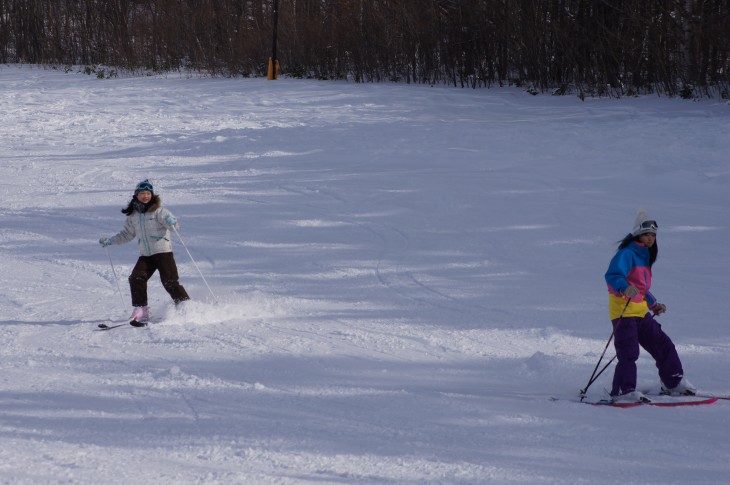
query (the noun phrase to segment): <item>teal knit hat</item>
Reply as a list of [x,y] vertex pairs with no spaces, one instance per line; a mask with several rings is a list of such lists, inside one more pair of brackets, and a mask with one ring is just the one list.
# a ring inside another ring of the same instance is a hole
[[153,193],[154,196],[154,189],[152,183],[147,179],[137,184],[134,194],[136,196],[139,192],[144,191],[149,191]]

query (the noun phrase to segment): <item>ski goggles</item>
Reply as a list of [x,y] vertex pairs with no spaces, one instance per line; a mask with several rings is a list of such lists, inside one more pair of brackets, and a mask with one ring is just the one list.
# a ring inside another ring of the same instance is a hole
[[656,233],[658,228],[658,224],[653,220],[648,220],[643,222],[639,225],[635,226],[632,235],[636,236],[649,233]]
[[656,221],[652,220],[647,220],[642,223],[637,227],[642,230],[646,230],[648,229],[656,231],[658,229],[658,225]]
[[141,191],[147,191],[154,192],[153,185],[149,182],[145,181],[140,183],[136,186],[135,193],[137,193]]

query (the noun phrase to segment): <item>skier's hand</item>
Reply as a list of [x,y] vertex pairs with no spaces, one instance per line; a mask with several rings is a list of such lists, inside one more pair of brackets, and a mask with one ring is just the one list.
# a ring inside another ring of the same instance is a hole
[[166,223],[170,226],[176,226],[178,222],[176,218],[172,215],[168,215],[165,219]]
[[110,238],[107,238],[103,237],[99,239],[99,243],[100,243],[102,247],[106,247],[112,245],[112,242]]
[[635,297],[640,293],[639,289],[636,286],[632,285],[623,290],[623,295],[628,298],[631,299]]
[[653,305],[651,309],[653,313],[657,316],[662,314],[666,312],[666,310],[667,310],[665,305],[660,303],[655,303],[655,305]]

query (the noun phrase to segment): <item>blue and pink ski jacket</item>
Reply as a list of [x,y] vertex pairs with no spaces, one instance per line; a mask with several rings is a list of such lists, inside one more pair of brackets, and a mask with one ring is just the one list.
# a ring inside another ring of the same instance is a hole
[[643,317],[650,311],[656,309],[657,300],[650,291],[652,275],[650,265],[650,258],[649,249],[642,244],[635,241],[616,252],[610,263],[605,276],[609,294],[609,312],[611,320],[619,319],[627,301],[623,293],[626,288],[632,285],[639,289],[639,294],[632,299],[624,313],[624,317]]

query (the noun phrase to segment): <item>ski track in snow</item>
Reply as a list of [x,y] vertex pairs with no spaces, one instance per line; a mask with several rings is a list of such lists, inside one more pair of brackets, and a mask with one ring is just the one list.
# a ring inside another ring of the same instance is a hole
[[[726,288],[729,191],[730,105],[717,99],[691,102],[650,97],[616,100],[529,96],[516,89],[468,90],[395,85],[359,85],[335,82],[195,79],[170,76],[103,80],[46,69],[0,65],[0,194],[1,321],[0,330],[0,483],[207,483],[301,484],[664,483],[722,483],[729,472],[724,444],[730,427],[728,404],[686,409],[593,409],[568,402],[585,384],[610,334],[602,275],[618,240],[628,231],[636,209],[644,205],[660,222],[661,253],[653,289],[671,310],[661,321],[677,344],[689,378],[703,390],[730,394]],[[174,242],[181,278],[194,300],[175,311],[155,275],[148,288],[154,324],[95,332],[97,324],[124,321],[131,310],[126,279],[138,255],[135,243],[101,250],[96,240],[119,231],[133,184],[148,176],[181,223],[181,235],[218,298],[215,302],[177,237]],[[657,387],[653,362],[642,352],[638,372],[641,388]],[[610,386],[610,369],[589,391],[594,397]]]

